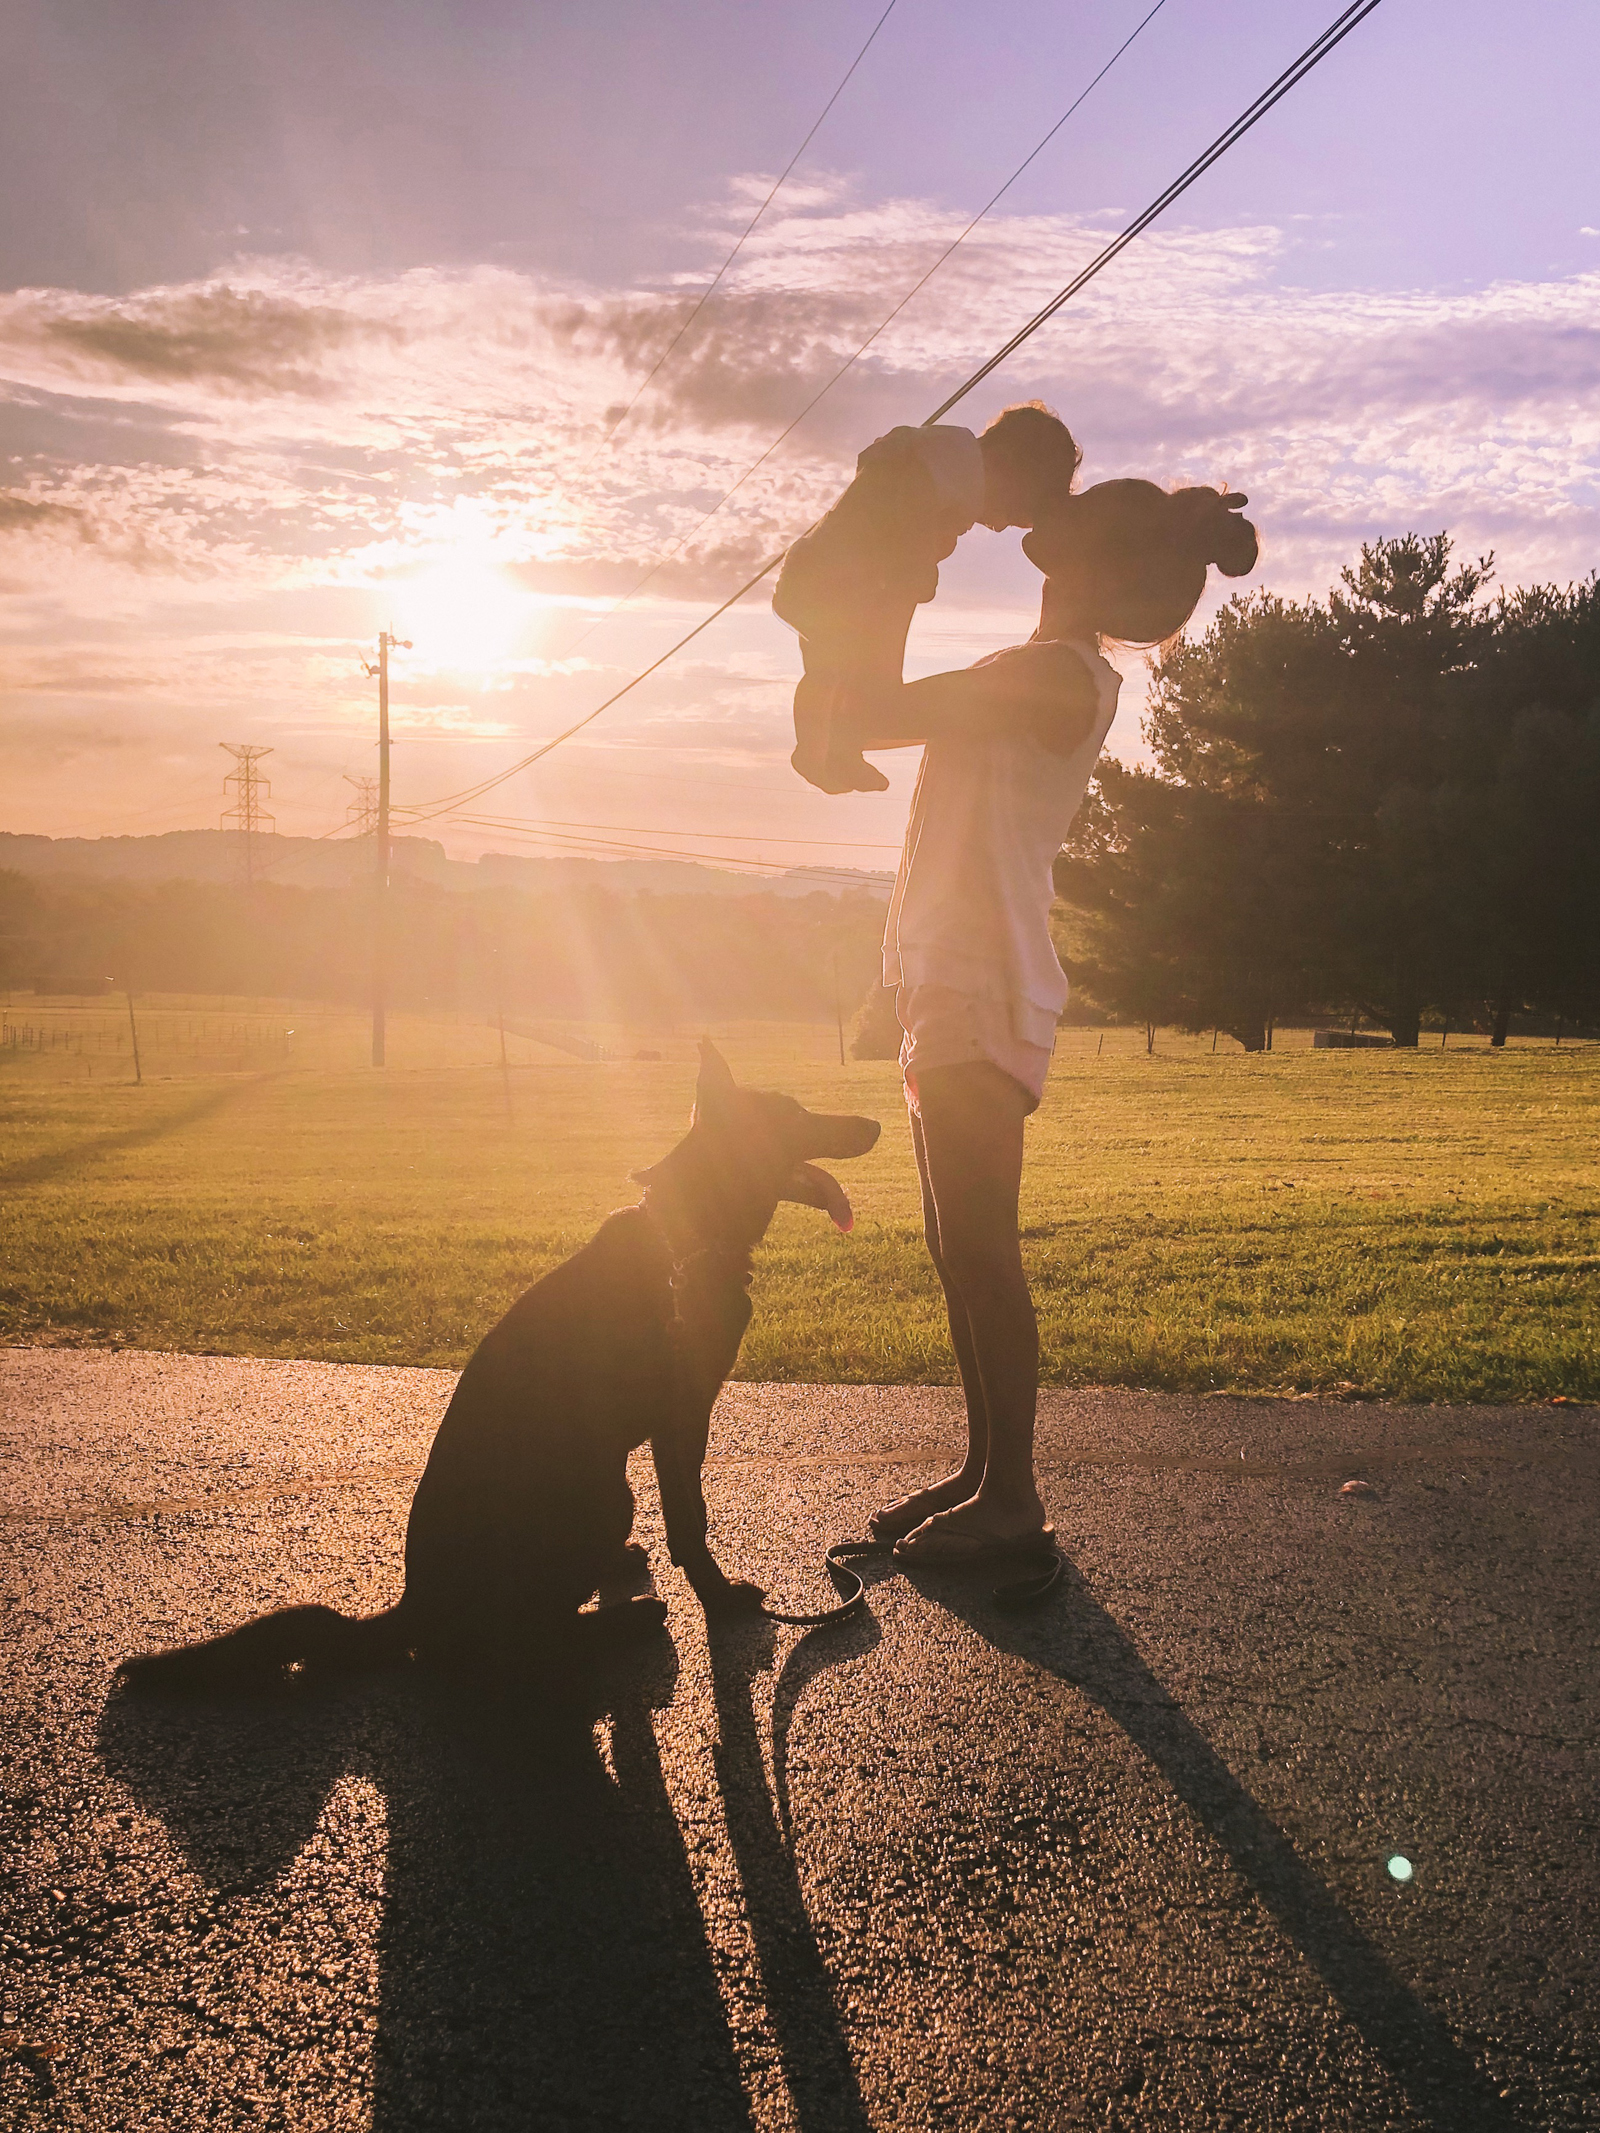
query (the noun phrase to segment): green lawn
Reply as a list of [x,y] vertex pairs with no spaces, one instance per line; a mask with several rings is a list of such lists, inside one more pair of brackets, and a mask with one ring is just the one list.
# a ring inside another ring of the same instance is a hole
[[[1066,1033],[1031,1140],[1023,1217],[1049,1381],[1192,1390],[1331,1391],[1409,1399],[1600,1398],[1595,1275],[1600,1263],[1600,1048],[1458,1045],[1410,1053],[1312,1053],[1301,1036],[1257,1058],[1163,1035],[1153,1058],[1133,1032]],[[584,1063],[518,1038],[503,1077],[494,1033],[456,1023],[399,1020],[384,1073],[363,1068],[355,1018],[299,1016],[293,1047],[280,1041],[289,1009],[264,1013],[253,1045],[243,1002],[227,1026],[240,1065],[218,1070],[194,1014],[147,1012],[144,1087],[115,1052],[0,1050],[0,1338],[421,1364],[457,1364],[509,1300],[631,1196],[627,1172],[661,1154],[683,1126],[692,1088],[692,1039],[591,1032],[617,1052],[656,1048],[664,1057]],[[807,1210],[783,1209],[761,1258],[742,1375],[806,1380],[943,1381],[953,1374],[921,1238],[895,1068],[837,1062],[831,1030],[766,1025],[716,1032],[742,1078],[783,1087],[814,1105],[880,1115],[888,1128],[874,1155],[844,1167],[859,1218],[848,1240]]]

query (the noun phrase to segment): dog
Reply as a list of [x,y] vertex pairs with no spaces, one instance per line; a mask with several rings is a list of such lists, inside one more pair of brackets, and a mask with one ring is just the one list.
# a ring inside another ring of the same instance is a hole
[[728,1578],[710,1551],[701,1476],[713,1407],[751,1320],[751,1258],[781,1201],[817,1207],[847,1231],[853,1220],[845,1191],[813,1158],[855,1158],[877,1143],[880,1124],[864,1117],[814,1114],[785,1095],[741,1089],[710,1040],[703,1040],[690,1129],[662,1161],[632,1175],[646,1189],[640,1203],[611,1214],[588,1243],[519,1298],[469,1358],[435,1438],[409,1514],[403,1598],[380,1615],[356,1620],[316,1604],[277,1611],[201,1644],[129,1658],[120,1671],[130,1689],[207,1688],[376,1666],[408,1656],[453,1672],[502,1675],[560,1666],[662,1626],[667,1608],[651,1594],[581,1612],[598,1589],[638,1578],[645,1552],[629,1544],[635,1506],[625,1471],[630,1451],[650,1442],[671,1555],[709,1616],[757,1610],[765,1596],[757,1585]]

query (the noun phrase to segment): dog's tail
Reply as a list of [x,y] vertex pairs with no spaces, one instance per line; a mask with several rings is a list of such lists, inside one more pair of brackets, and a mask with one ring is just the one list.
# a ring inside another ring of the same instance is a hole
[[120,1667],[119,1676],[132,1690],[160,1692],[263,1687],[282,1679],[291,1668],[318,1675],[351,1673],[378,1667],[403,1657],[412,1643],[403,1602],[370,1618],[350,1618],[322,1605],[305,1605],[265,1614],[225,1634],[187,1646],[129,1657]]

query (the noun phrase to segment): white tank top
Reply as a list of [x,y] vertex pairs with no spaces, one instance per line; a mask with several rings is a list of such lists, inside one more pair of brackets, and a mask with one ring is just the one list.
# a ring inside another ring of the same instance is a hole
[[[1091,730],[1073,752],[1060,756],[1030,737],[930,742],[925,748],[886,925],[883,956],[883,983],[898,986],[932,985],[1011,1002],[1017,1035],[1049,1044],[1069,990],[1051,938],[1052,864],[1069,831],[1114,716],[1121,678],[1090,642],[1072,640],[1096,684],[1097,711]],[[1015,658],[1026,646],[994,657]]]

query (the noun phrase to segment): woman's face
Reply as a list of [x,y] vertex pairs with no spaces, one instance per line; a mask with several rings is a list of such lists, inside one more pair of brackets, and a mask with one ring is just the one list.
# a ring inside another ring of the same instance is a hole
[[1062,615],[1091,607],[1098,573],[1093,509],[1086,509],[1083,497],[1068,496],[1052,502],[1049,511],[1040,513],[1025,544],[1025,552],[1048,579],[1052,610]]
[[980,522],[991,530],[1001,531],[1014,526],[1030,526],[1033,522],[1032,500],[1027,481],[1017,468],[994,454],[985,453],[985,493]]

